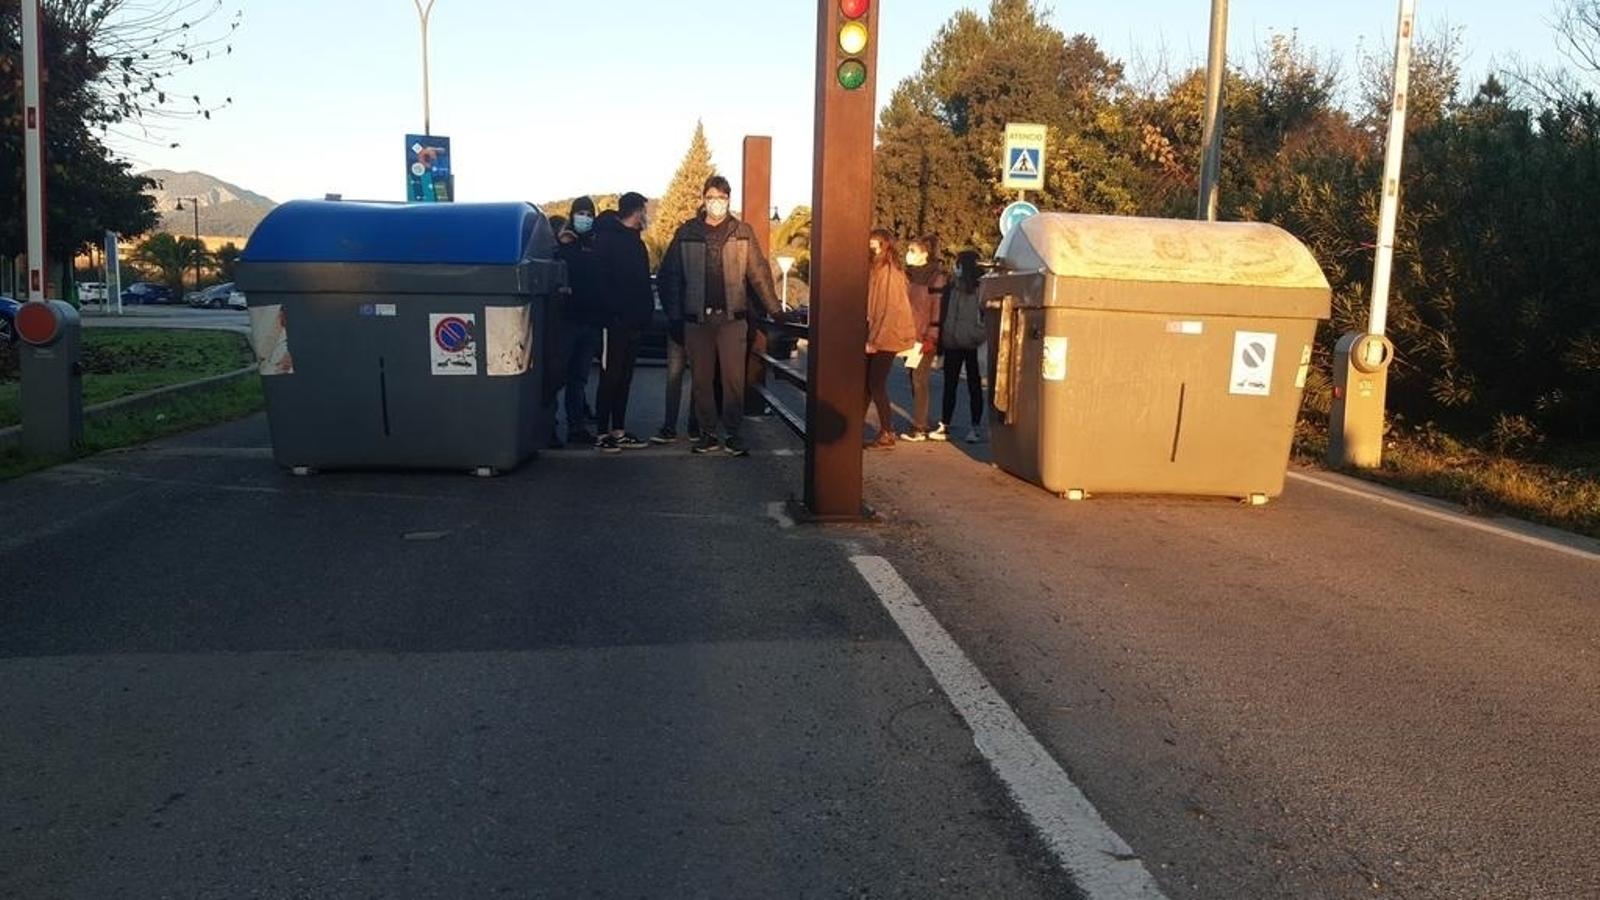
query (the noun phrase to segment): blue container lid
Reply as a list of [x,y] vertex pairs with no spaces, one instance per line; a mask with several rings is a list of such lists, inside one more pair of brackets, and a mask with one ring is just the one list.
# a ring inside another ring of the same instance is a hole
[[251,263],[334,263],[515,265],[526,260],[531,239],[544,217],[532,204],[514,202],[462,204],[457,203],[405,204],[334,201],[293,201],[276,208],[254,229],[240,260]]

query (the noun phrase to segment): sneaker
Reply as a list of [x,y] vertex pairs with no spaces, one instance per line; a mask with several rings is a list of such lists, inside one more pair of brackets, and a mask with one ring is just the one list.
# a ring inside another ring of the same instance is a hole
[[721,443],[715,436],[707,435],[703,435],[700,439],[696,441],[691,449],[694,454],[704,454],[717,451],[721,447]]
[[869,451],[874,450],[893,450],[896,444],[896,440],[893,433],[889,431],[881,431],[874,440],[868,442],[864,445],[864,449]]
[[981,431],[978,427],[971,428],[965,437],[965,442],[969,444],[975,444],[982,443],[984,439]]
[[919,430],[912,430],[912,431],[901,433],[899,439],[910,443],[919,443],[929,441],[929,436],[927,432]]
[[691,443],[695,443],[701,441],[703,436],[701,430],[695,427],[691,427],[687,433],[687,438]]
[[647,442],[629,433],[624,433],[626,434],[613,438],[619,448],[624,449],[638,449],[650,446]]
[[622,450],[617,438],[608,434],[600,438],[595,445],[595,449],[603,453],[612,454],[619,454]]
[[567,444],[572,445],[584,445],[593,446],[598,443],[598,439],[596,435],[586,430],[579,430],[575,431],[569,431]]
[[941,423],[932,431],[927,434],[929,440],[940,442],[947,442],[950,438],[947,424]]
[[748,456],[749,451],[744,441],[740,438],[736,436],[729,436],[723,444],[723,449],[729,455],[735,457],[743,457]]
[[658,433],[650,438],[650,443],[658,445],[664,445],[676,442],[678,436],[674,428],[668,427],[663,427]]

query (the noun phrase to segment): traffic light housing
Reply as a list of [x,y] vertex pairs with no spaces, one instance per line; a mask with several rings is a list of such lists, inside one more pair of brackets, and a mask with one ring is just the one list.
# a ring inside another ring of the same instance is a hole
[[838,56],[834,69],[838,86],[847,91],[858,91],[867,85],[870,74],[869,59],[875,55],[874,41],[876,29],[871,0],[838,0],[837,6],[838,20],[836,30],[837,38],[835,50]]

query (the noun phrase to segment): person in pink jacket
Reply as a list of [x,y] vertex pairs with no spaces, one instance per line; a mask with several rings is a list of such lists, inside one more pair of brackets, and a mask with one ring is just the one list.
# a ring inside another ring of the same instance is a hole
[[875,439],[866,443],[867,449],[892,449],[896,442],[892,408],[888,392],[888,379],[896,358],[912,348],[919,340],[909,298],[909,282],[891,232],[879,228],[871,233],[868,246],[872,257],[867,302],[867,381],[868,407],[876,406],[878,414],[878,432]]

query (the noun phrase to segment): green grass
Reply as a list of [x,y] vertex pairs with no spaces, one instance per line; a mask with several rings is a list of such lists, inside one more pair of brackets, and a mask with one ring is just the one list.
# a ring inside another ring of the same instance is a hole
[[[1457,503],[1481,515],[1508,515],[1600,539],[1600,447],[1567,447],[1539,461],[1517,459],[1421,434],[1391,434],[1381,468],[1374,470],[1342,470],[1346,474],[1409,491]],[[1325,466],[1326,433],[1302,424],[1295,453],[1302,462]]]
[[[252,354],[245,336],[229,332],[102,328],[84,330],[84,403],[90,406],[164,387],[231,372],[252,364]],[[0,360],[0,428],[20,422],[20,386],[17,382],[13,359]]]
[[[242,418],[260,411],[265,406],[260,380],[254,377],[245,377],[209,387],[198,392],[166,399],[158,405],[138,410],[109,415],[86,423],[84,440],[76,456],[86,456],[108,450],[140,445],[164,437]],[[58,464],[67,460],[24,456],[18,447],[0,448],[0,481]]]

